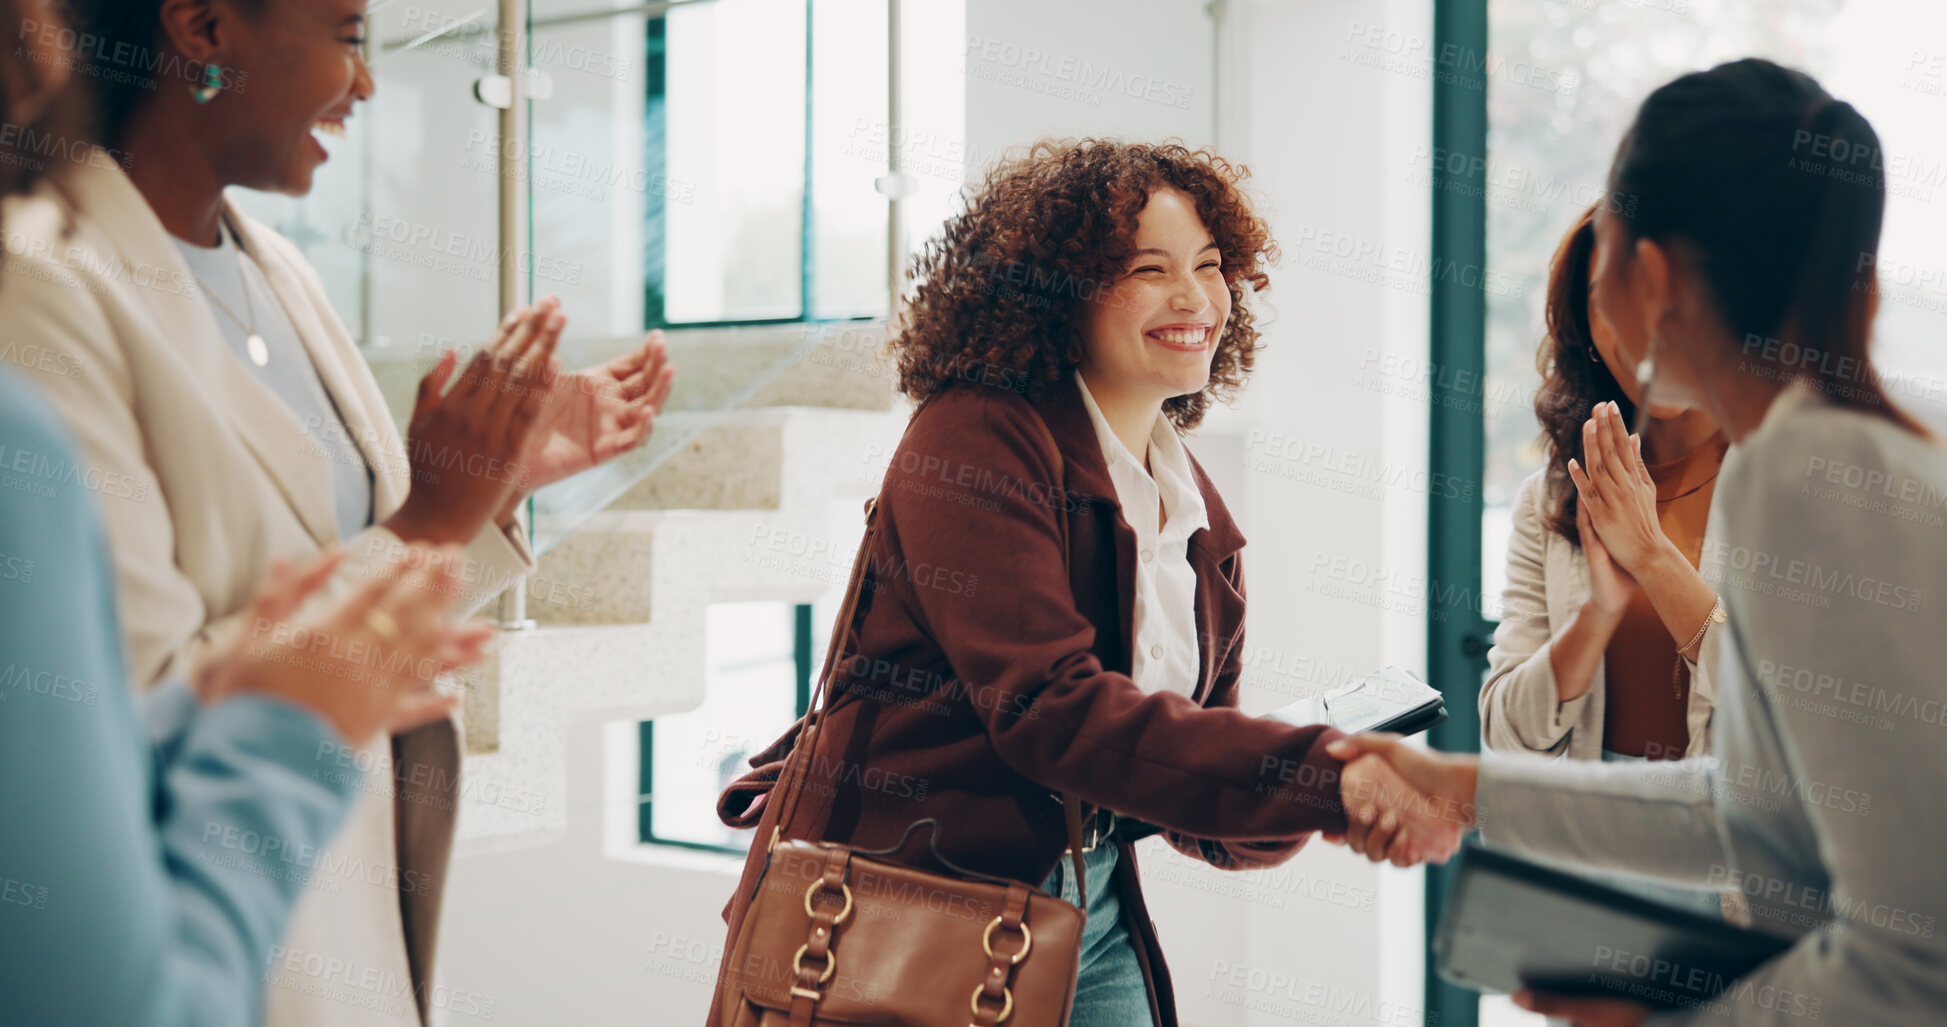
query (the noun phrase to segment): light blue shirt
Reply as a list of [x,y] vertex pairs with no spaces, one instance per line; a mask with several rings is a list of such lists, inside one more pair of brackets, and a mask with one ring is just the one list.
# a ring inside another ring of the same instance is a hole
[[[226,226],[219,225],[219,246],[208,248],[173,239],[208,300],[211,311],[235,357],[275,394],[302,424],[323,426],[315,440],[324,464],[318,470],[331,476],[340,538],[350,538],[373,523],[373,481],[370,468],[343,424],[342,417],[322,383],[312,361],[282,305],[255,260],[243,252]],[[248,343],[251,325],[263,341],[263,350],[253,356]]]
[[265,959],[283,934],[309,869],[301,854],[321,848],[346,815],[359,777],[334,766],[339,737],[322,719],[284,701],[248,694],[202,708],[182,681],[151,691],[141,712],[125,673],[112,574],[96,512],[85,490],[89,477],[51,410],[20,378],[0,370],[0,444],[13,458],[0,465],[0,719],[0,960],[6,985],[0,1015],[9,1025],[124,1024],[238,1027],[260,1020]]

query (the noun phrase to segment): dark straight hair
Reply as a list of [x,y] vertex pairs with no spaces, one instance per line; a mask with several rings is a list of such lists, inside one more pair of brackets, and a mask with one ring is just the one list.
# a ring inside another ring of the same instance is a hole
[[160,88],[185,88],[196,83],[184,79],[181,65],[159,52],[161,0],[55,0],[55,6],[87,45],[75,53],[75,74],[97,84],[99,113],[97,127],[103,146],[118,147],[125,137],[127,126],[136,107]]
[[1619,148],[1608,179],[1612,195],[1629,199],[1633,213],[1620,215],[1628,238],[1687,242],[1717,311],[1737,338],[1744,370],[1770,378],[1808,382],[1837,404],[1876,414],[1923,436],[1931,433],[1887,398],[1868,354],[1877,294],[1876,263],[1885,203],[1886,159],[1869,121],[1848,103],[1836,100],[1808,75],[1755,57],[1685,75],[1655,90],[1643,104]]
[[[161,20],[162,0],[54,0],[55,7],[73,28],[82,44],[76,54],[75,77],[90,79],[99,91],[98,131],[102,144],[112,149],[121,146],[139,106],[162,89],[191,89],[201,84],[208,66],[167,51]],[[248,15],[264,13],[270,0],[231,0],[229,5]],[[237,81],[232,70],[219,66],[214,68],[225,89]]]

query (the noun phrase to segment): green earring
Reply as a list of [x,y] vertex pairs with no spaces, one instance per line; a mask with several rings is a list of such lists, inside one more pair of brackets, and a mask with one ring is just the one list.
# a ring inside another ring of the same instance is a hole
[[190,92],[195,102],[199,104],[207,103],[217,95],[222,89],[222,70],[220,66],[212,63],[206,65],[204,80],[202,85],[191,88]]

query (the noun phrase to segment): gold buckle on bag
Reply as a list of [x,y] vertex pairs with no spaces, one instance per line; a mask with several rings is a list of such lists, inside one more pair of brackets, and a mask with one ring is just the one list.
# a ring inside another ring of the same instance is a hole
[[[825,954],[826,965],[815,982],[822,986],[830,979],[835,971],[836,953],[828,950]],[[794,956],[792,969],[795,976],[802,974],[802,960],[808,953],[809,944],[801,945]],[[797,994],[802,990],[806,991],[804,996],[815,1000],[821,997],[818,993],[794,987],[792,993]]]
[[[1013,1003],[1011,989],[1003,988],[1003,1009],[993,1022],[997,1025],[1006,1021],[1011,1014]],[[984,991],[984,986],[978,984],[972,993],[971,1006],[974,1015],[977,1019],[981,1012],[979,1000]]]
[[[1020,923],[1018,927],[1023,936],[1023,947],[1009,958],[1010,965],[1018,964],[1027,957],[1032,945],[1032,935],[1026,923]],[[991,959],[996,956],[992,944],[994,930],[1003,925],[1003,917],[996,916],[983,933],[983,945],[986,955]]]
[[[833,920],[833,926],[842,925],[853,910],[853,895],[847,884],[840,882],[843,901],[843,906]],[[804,895],[804,906],[807,916],[814,919],[817,915],[813,907],[813,898],[820,890],[825,883],[824,877],[820,877],[812,882]]]

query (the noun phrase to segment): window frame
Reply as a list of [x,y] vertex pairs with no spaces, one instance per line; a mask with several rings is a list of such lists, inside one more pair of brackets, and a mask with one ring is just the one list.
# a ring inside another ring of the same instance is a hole
[[[653,830],[654,764],[654,720],[643,720],[638,723],[639,752],[637,842],[697,851],[741,855],[748,853],[748,847],[725,846],[657,836]],[[813,672],[813,608],[811,604],[794,604],[793,619],[793,650],[795,670],[794,718],[803,718],[809,707]]]
[[[1495,624],[1481,615],[1479,602],[1456,606],[1435,599],[1441,590],[1427,590],[1427,661],[1430,682],[1444,694],[1449,719],[1427,732],[1430,746],[1443,752],[1472,753],[1480,751],[1479,695]],[[1487,308],[1484,289],[1462,285],[1459,277],[1432,273],[1429,282],[1429,363],[1457,379],[1481,381],[1486,370]],[[1474,488],[1453,499],[1432,491],[1428,500],[1427,576],[1466,596],[1480,594],[1484,496]],[[1431,175],[1431,267],[1487,267],[1487,192],[1435,161]],[[1487,153],[1489,80],[1483,68],[1471,69],[1463,62],[1432,78],[1432,152]],[[1486,459],[1485,411],[1466,403],[1443,403],[1433,396],[1429,412],[1429,471],[1453,480],[1482,480]],[[1489,53],[1489,0],[1434,0],[1433,52]],[[1452,1027],[1476,1027],[1479,1021],[1479,995],[1441,979],[1435,959],[1427,958],[1424,974],[1424,1006],[1428,1020]],[[1428,865],[1425,881],[1425,938],[1436,938],[1441,915],[1453,889],[1457,865]]]
[[[814,152],[814,31],[816,0],[804,0],[805,30],[802,185],[799,224],[798,315],[789,317],[670,321],[664,315],[666,255],[644,262],[644,331],[862,322],[884,319],[886,313],[871,313],[821,317],[813,315],[817,293]],[[645,36],[645,117],[663,120],[663,130],[645,131],[645,166],[652,175],[666,175],[667,10],[648,15]],[[667,236],[663,214],[667,199],[652,192],[644,206],[645,240],[661,243]]]

